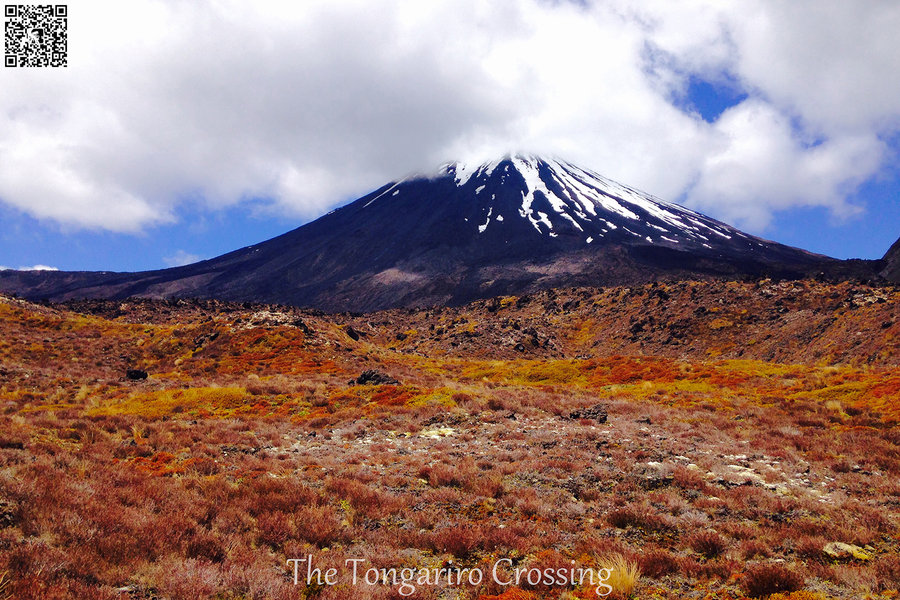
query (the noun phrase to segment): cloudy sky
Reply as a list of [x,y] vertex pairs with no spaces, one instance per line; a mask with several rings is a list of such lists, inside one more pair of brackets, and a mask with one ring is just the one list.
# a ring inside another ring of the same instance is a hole
[[900,57],[896,40],[900,25],[900,3],[894,1],[776,0],[441,1],[340,0],[266,1],[69,0],[68,68],[1,68],[0,77],[0,264],[15,268],[44,265],[67,269],[146,270],[206,258],[277,235],[411,171],[430,171],[446,160],[480,161],[514,150],[556,155],[663,198],[684,204],[758,235],[840,257],[879,257],[900,234]]

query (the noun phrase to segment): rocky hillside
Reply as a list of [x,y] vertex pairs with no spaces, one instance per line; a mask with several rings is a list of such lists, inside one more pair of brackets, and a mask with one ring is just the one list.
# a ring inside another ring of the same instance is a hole
[[[316,329],[340,328],[330,343],[358,349],[373,345],[409,354],[513,359],[550,357],[567,358],[640,354],[692,359],[735,358],[806,364],[900,364],[900,288],[847,283],[829,283],[812,280],[778,282],[765,280],[753,282],[680,282],[604,288],[572,288],[476,301],[465,306],[422,309],[396,309],[360,315],[345,314],[327,315],[320,312],[283,307],[233,304],[214,301],[71,301],[64,307],[121,321],[174,323],[230,314],[244,322],[265,325],[289,324]],[[281,314],[275,322],[266,314]]]
[[900,289],[846,283],[832,284],[814,281],[764,282],[686,282],[600,289],[585,288],[547,291],[532,295],[479,301],[460,308],[438,308],[422,311],[395,310],[345,319],[363,339],[390,346],[404,352],[505,358],[526,357],[575,357],[646,354],[679,358],[741,358],[812,364],[856,363],[893,364],[900,362]]

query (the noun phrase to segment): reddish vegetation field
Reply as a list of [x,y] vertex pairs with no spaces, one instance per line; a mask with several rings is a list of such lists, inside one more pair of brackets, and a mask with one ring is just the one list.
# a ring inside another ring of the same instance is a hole
[[[900,290],[845,284],[677,284],[629,289],[573,290],[483,302],[460,308],[332,316],[290,309],[191,302],[78,303],[64,309],[0,298],[0,598],[229,599],[348,598],[488,599],[597,598],[598,586],[571,582],[571,569],[607,569],[614,598],[812,600],[897,597],[900,577]],[[438,574],[425,585],[351,583],[348,559],[373,570]],[[334,584],[295,578],[291,560],[310,556],[318,568],[339,573]],[[354,380],[370,368],[395,379],[360,384]],[[557,581],[527,580],[530,572],[561,574]],[[148,379],[128,380],[125,369],[144,369]],[[475,572],[484,573],[481,583],[453,580]]]

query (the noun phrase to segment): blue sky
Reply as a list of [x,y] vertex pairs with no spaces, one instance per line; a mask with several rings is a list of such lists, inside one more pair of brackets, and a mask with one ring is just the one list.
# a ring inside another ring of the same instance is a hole
[[[900,173],[896,168],[896,161],[892,160],[892,164],[861,184],[848,198],[852,204],[862,209],[858,214],[842,218],[837,217],[824,208],[795,207],[780,211],[768,228],[752,232],[772,240],[842,259],[853,258],[877,259],[882,257],[887,250],[900,236]],[[747,93],[741,89],[740,84],[731,79],[707,81],[698,76],[691,76],[685,95],[672,99],[682,110],[697,112],[706,122],[714,123],[724,112],[747,98]],[[900,138],[894,135],[889,144],[892,159],[900,155]]]
[[45,265],[67,270],[147,270],[214,256],[279,235],[410,171],[430,171],[445,160],[488,160],[511,151],[552,154],[668,200],[679,202],[762,237],[841,258],[878,258],[900,234],[900,177],[896,168],[900,136],[900,56],[893,41],[900,24],[900,4],[757,0],[742,3],[615,0],[570,3],[518,0],[502,7],[472,0],[440,0],[422,5],[386,0],[378,16],[368,14],[357,0],[225,4],[202,0],[190,4],[161,0],[72,0],[69,13],[69,66],[65,69],[2,69],[0,82],[0,267]]
[[302,219],[255,215],[251,210],[239,206],[210,211],[186,209],[179,214],[177,224],[156,226],[142,233],[123,233],[83,230],[61,231],[58,225],[43,223],[29,216],[0,206],[0,220],[5,224],[0,238],[0,258],[4,265],[12,267],[43,265],[65,270],[98,270],[121,271],[153,270],[209,258],[274,237],[303,224]]

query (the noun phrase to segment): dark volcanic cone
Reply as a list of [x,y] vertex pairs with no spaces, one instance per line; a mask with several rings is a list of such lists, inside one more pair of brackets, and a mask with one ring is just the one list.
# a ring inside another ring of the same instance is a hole
[[60,300],[82,297],[121,298],[130,296],[219,298],[228,300],[272,302],[337,310],[365,311],[389,307],[463,303],[476,298],[527,292],[560,286],[628,284],[658,279],[761,276],[800,277],[828,270],[839,261],[754,237],[701,214],[648,195],[561,160],[517,155],[482,165],[446,164],[431,176],[414,176],[389,184],[306,225],[271,240],[203,262],[177,268],[137,273],[0,272],[0,289],[33,298]]

